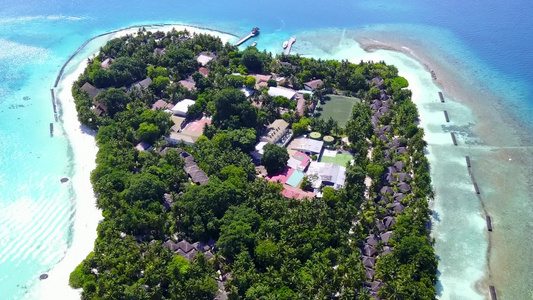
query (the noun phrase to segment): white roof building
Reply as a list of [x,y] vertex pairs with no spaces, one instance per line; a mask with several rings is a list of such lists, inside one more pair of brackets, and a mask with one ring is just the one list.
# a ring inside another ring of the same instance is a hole
[[273,97],[278,96],[282,96],[292,100],[295,96],[297,93],[296,91],[291,89],[280,87],[270,87],[268,90],[268,94]]
[[324,142],[323,141],[315,140],[307,138],[297,138],[292,141],[289,146],[291,150],[299,151],[305,153],[309,155],[320,154],[323,147]]
[[346,176],[346,168],[342,166],[332,163],[328,163],[312,161],[308,168],[307,175],[311,182],[312,182],[313,188],[318,189],[323,184],[327,186],[331,186],[335,189],[339,189],[343,187],[345,182]]
[[201,64],[203,66],[207,65],[207,63],[211,61],[214,57],[209,55],[204,54],[200,54],[197,59],[197,62]]
[[187,99],[185,99],[175,104],[177,105],[175,105],[172,109],[172,113],[175,115],[186,117],[189,107],[195,104],[195,100]]
[[247,98],[251,97],[252,95],[253,97],[254,92],[255,91],[246,87],[242,87],[238,89],[240,90],[240,91],[244,93]]

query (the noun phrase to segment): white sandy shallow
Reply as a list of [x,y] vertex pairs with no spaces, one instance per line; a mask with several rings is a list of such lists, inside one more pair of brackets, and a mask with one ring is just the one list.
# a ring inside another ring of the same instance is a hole
[[[69,275],[75,268],[93,249],[97,233],[96,229],[99,222],[103,219],[101,211],[96,206],[96,201],[90,180],[90,173],[96,166],[95,160],[98,150],[93,132],[82,127],[78,119],[74,101],[71,92],[71,88],[73,84],[83,72],[87,64],[87,59],[98,53],[98,48],[111,39],[138,32],[139,28],[131,28],[98,38],[90,42],[69,64],[56,90],[56,98],[62,109],[61,121],[64,135],[68,139],[74,155],[74,174],[71,182],[74,192],[76,209],[75,214],[73,241],[70,247],[61,261],[48,272],[49,277],[45,280],[39,282],[26,297],[30,299],[79,299],[82,291],[73,289],[68,285]],[[220,37],[223,43],[235,40],[234,36],[215,31],[181,25],[167,25],[163,26],[143,26],[148,30],[170,31],[174,28],[179,31],[186,29],[192,33],[200,33],[209,34]]]

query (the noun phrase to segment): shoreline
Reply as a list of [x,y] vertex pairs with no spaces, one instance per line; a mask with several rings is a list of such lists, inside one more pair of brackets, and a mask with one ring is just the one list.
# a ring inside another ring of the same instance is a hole
[[[151,24],[147,25],[136,25],[100,34],[89,39],[84,43],[72,54],[61,68],[54,84],[55,92],[55,102],[59,109],[59,123],[62,135],[68,140],[68,146],[73,156],[72,177],[69,182],[73,191],[73,196],[75,220],[73,227],[73,238],[70,246],[61,260],[47,272],[49,278],[37,282],[27,294],[39,299],[79,299],[81,295],[81,289],[73,289],[67,284],[70,274],[94,248],[94,242],[97,236],[97,226],[103,219],[101,210],[96,207],[96,200],[90,179],[91,172],[96,166],[95,160],[98,148],[94,137],[96,133],[86,128],[80,124],[71,91],[72,85],[84,71],[87,65],[87,59],[99,53],[99,48],[109,40],[137,32],[138,28],[155,29],[166,32],[173,29],[180,30],[186,29],[192,33],[205,33],[220,37],[224,43],[234,38],[238,38],[237,35],[204,27],[179,24]],[[102,41],[96,41],[101,38],[106,38]],[[95,42],[99,45],[91,45]]]
[[[480,207],[478,214],[483,218],[490,215],[496,227],[493,232],[484,231],[487,244],[484,275],[474,283],[474,288],[479,294],[490,298],[488,285],[494,285],[500,297],[517,295],[528,290],[518,287],[527,283],[518,284],[514,282],[527,267],[520,262],[528,256],[525,252],[509,257],[506,253],[511,249],[517,249],[516,242],[512,242],[514,236],[518,235],[521,230],[512,223],[512,219],[521,219],[516,211],[517,206],[526,211],[532,208],[522,206],[523,197],[529,193],[528,188],[506,188],[506,185],[513,186],[528,182],[527,175],[528,171],[521,169],[519,165],[530,165],[528,156],[532,152],[528,150],[530,142],[523,132],[529,125],[523,120],[514,116],[503,101],[503,97],[497,94],[492,94],[488,86],[483,81],[469,91],[468,83],[460,81],[460,78],[453,78],[453,74],[428,57],[417,55],[416,50],[403,46],[396,41],[386,42],[377,41],[369,38],[355,38],[366,52],[385,50],[404,54],[419,62],[431,75],[433,83],[441,89],[450,98],[471,108],[477,121],[471,126],[471,130],[478,141],[470,142],[466,139],[465,155],[472,155],[478,159],[478,168],[471,168],[472,175],[485,186],[480,185],[482,193],[476,197]],[[527,241],[517,242],[527,245]],[[502,196],[505,202],[501,202]]]

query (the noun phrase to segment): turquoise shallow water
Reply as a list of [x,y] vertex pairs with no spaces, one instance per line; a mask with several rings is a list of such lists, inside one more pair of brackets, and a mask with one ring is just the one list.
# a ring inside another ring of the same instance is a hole
[[[274,1],[261,7],[236,1],[221,1],[214,3],[207,1],[130,1],[125,5],[119,1],[83,1],[5,0],[0,11],[0,287],[3,299],[23,298],[27,291],[32,289],[41,273],[46,272],[62,259],[72,240],[72,224],[75,217],[75,196],[70,184],[59,184],[60,177],[71,177],[74,170],[73,159],[68,143],[58,128],[53,139],[49,135],[49,123],[55,122],[49,91],[62,64],[85,40],[97,34],[131,25],[164,22],[198,24],[227,31],[243,36],[255,25],[263,30],[257,40],[260,48],[279,52],[281,43],[292,35],[307,37],[298,40],[294,50],[309,55],[340,41],[327,36],[341,36],[344,28],[350,28],[367,36],[395,37],[420,46],[438,63],[475,90],[481,82],[490,83],[479,92],[490,95],[511,113],[513,118],[529,126],[528,117],[533,110],[533,69],[524,67],[533,65],[533,56],[529,50],[533,42],[529,32],[533,25],[526,1],[515,1],[511,4],[461,1],[430,3],[423,1],[339,1],[325,5],[318,1],[307,1],[305,6],[296,2]],[[438,196],[435,206],[437,221],[435,228],[441,273],[446,274],[439,284],[444,299],[466,299],[454,290],[470,289],[485,272],[486,258],[483,253],[488,243],[482,221],[482,203],[466,192],[470,187],[464,172],[461,158],[468,153],[479,159],[478,169],[487,170],[493,162],[501,165],[502,156],[511,156],[523,166],[507,165],[499,169],[507,176],[498,180],[498,171],[479,174],[478,180],[482,189],[487,191],[487,208],[497,215],[496,224],[502,229],[492,244],[508,244],[503,235],[513,237],[510,242],[529,250],[533,244],[530,239],[516,240],[520,233],[531,226],[530,222],[519,223],[513,216],[526,217],[533,209],[528,202],[528,189],[500,189],[495,182],[504,182],[503,186],[513,186],[512,177],[526,186],[530,153],[524,148],[509,150],[511,154],[485,146],[472,132],[479,118],[460,119],[469,111],[450,100],[448,107],[455,123],[446,125],[461,131],[460,141],[473,140],[467,150],[448,147],[439,135],[450,129],[437,122],[427,122],[430,145],[429,150]],[[528,250],[520,250],[521,258],[505,260],[506,269],[493,270],[511,279],[526,274],[532,265]],[[507,291],[505,286],[498,288],[504,299],[526,299],[527,280],[512,288],[516,294]],[[490,201],[500,196],[499,189],[509,192],[505,202]],[[440,111],[436,103],[427,102],[422,109]],[[436,88],[426,76],[425,88],[432,91]],[[446,184],[449,177],[460,178],[454,186]],[[472,263],[463,268],[458,257]],[[511,146],[528,147],[527,140]],[[329,53],[333,57],[349,58],[337,53]],[[324,32],[322,28],[334,28],[330,33]]]

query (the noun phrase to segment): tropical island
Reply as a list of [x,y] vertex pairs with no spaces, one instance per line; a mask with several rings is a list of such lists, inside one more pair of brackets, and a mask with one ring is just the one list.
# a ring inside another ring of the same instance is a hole
[[154,32],[142,31],[109,41],[89,64],[72,89],[81,123],[98,131],[96,138],[99,150],[91,178],[104,219],[99,225],[94,250],[70,275],[70,286],[83,289],[82,299],[432,299],[436,297],[437,261],[429,236],[428,224],[430,212],[428,202],[433,196],[428,162],[424,154],[424,131],[417,126],[418,113],[405,79],[399,76],[396,68],[383,62],[354,64],[346,61],[318,60],[292,55],[273,55],[250,47],[243,50],[210,35],[191,35],[186,31]]

